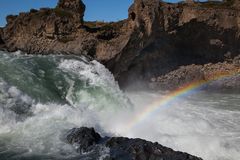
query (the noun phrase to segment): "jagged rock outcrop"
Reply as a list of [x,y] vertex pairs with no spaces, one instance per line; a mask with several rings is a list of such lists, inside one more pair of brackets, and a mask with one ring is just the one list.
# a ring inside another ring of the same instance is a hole
[[[12,51],[21,50],[27,53],[38,54],[86,54],[96,57],[100,60],[110,59],[117,53],[112,53],[116,50],[121,50],[121,44],[124,45],[125,39],[120,43],[111,44],[111,40],[121,35],[123,38],[125,34],[119,34],[120,30],[125,23],[121,21],[117,23],[99,23],[99,25],[93,22],[85,22],[83,25],[83,19],[85,8],[85,6],[81,0],[60,0],[56,8],[52,9],[48,8],[44,8],[37,10],[32,9],[27,13],[21,13],[16,16],[11,15],[7,17],[7,24],[4,28],[2,38],[7,50]],[[104,56],[106,47],[111,49],[111,55]]]
[[[166,75],[172,71],[176,70],[181,66],[188,66],[193,64],[200,65],[223,62],[229,59],[232,59],[240,54],[240,14],[239,1],[235,0],[227,0],[223,2],[196,2],[192,3],[182,2],[174,4],[167,3],[157,0],[135,0],[133,5],[129,9],[129,15],[128,19],[118,22],[112,23],[90,22],[83,22],[83,18],[85,7],[81,0],[60,0],[57,7],[53,9],[32,10],[28,13],[21,13],[17,16],[7,16],[8,24],[4,27],[2,37],[5,48],[11,51],[21,50],[33,54],[39,53],[44,54],[85,54],[89,55],[105,64],[114,75],[122,87],[133,84],[137,87],[148,87],[148,83],[154,77],[160,77]],[[141,84],[138,86],[136,82],[148,82]]]
[[107,160],[200,160],[202,159],[182,152],[178,152],[171,149],[163,146],[157,143],[150,142],[140,139],[132,139],[121,137],[107,137],[103,138],[91,128],[81,127],[83,128],[75,128],[70,131],[67,135],[67,139],[70,144],[74,144],[75,147],[78,146],[78,151],[80,151],[80,154],[86,154],[90,160],[93,156],[96,160],[98,155],[97,153],[101,152],[102,148],[105,147],[109,148],[109,152],[105,155],[104,159]]
[[164,89],[172,89],[170,90],[176,89],[180,87],[185,86],[192,83],[202,82],[204,85],[203,84],[203,89],[211,90],[226,91],[230,91],[228,90],[239,92],[240,90],[240,63],[236,61],[232,63],[230,62],[219,63],[213,64],[211,63],[203,65],[198,65],[192,64],[194,65],[183,66],[165,75],[160,76],[158,77],[154,77],[152,78],[150,84],[149,82],[149,87],[155,90]]
[[97,134],[93,128],[89,128],[83,127],[81,128],[74,128],[68,132],[66,138],[69,143],[73,145],[74,144],[80,144],[78,149],[79,149],[80,152],[87,152],[91,150],[92,149],[91,146],[95,145],[100,141],[101,137],[98,133]]
[[[140,16],[142,18],[135,18],[135,28],[139,33],[136,35],[142,35],[138,42],[131,42],[134,44],[141,44],[141,47],[135,47],[141,50],[136,51],[122,52],[121,59],[114,63],[113,72],[118,75],[121,84],[126,84],[126,82],[144,81],[151,78],[151,76],[159,76],[164,75],[176,69],[180,66],[183,66],[191,64],[202,64],[222,62],[226,59],[226,55],[230,56],[231,58],[239,55],[240,51],[239,43],[240,45],[239,33],[240,29],[239,24],[239,10],[224,6],[214,3],[213,7],[207,3],[201,3],[187,4],[183,3],[175,4],[169,4],[153,0],[145,1],[136,0],[133,7],[131,7],[130,12]],[[131,55],[132,59],[128,60]],[[128,46],[127,49],[132,48]],[[157,6],[156,3],[160,3]]]
[[83,25],[84,20],[83,19],[85,11],[85,7],[86,8],[84,3],[80,0],[60,0],[58,3],[57,8],[60,9],[64,10],[65,11],[71,12],[74,14],[72,15],[76,17],[76,20],[81,21],[79,22]]
[[[81,0],[77,0],[71,1],[66,0],[64,1],[60,1],[57,7],[53,9],[45,8],[38,10],[32,10],[28,13],[21,13],[17,16],[7,16],[7,22],[8,22],[6,26],[3,30],[3,35],[2,37],[7,49],[10,51],[21,50],[28,53],[40,53],[44,54],[57,53],[67,53],[71,52],[76,53],[76,49],[77,50],[88,52],[92,49],[91,45],[96,39],[92,36],[84,32],[81,36],[85,37],[84,40],[80,37],[79,29],[82,25],[85,6]],[[73,10],[69,9],[74,6]],[[66,42],[73,42],[69,44]]]

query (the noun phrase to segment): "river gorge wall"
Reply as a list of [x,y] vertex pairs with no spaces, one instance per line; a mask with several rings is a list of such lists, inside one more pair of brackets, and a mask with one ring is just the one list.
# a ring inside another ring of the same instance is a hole
[[[190,67],[193,65],[201,66],[203,69],[205,65],[212,67],[205,67],[206,72],[213,72],[217,70],[228,73],[229,67],[239,73],[240,64],[238,56],[240,53],[240,10],[238,1],[230,0],[223,2],[183,2],[174,4],[163,2],[159,0],[135,0],[133,4],[128,11],[129,15],[127,19],[117,22],[90,22],[84,21],[84,13],[87,8],[81,0],[61,0],[55,8],[43,8],[39,10],[32,9],[27,13],[21,13],[17,16],[11,15],[7,16],[7,25],[0,29],[0,47],[9,51],[13,51],[20,50],[30,54],[64,54],[87,55],[103,63],[114,75],[122,87],[134,84],[137,88],[141,86],[145,88],[160,88],[173,89],[197,79],[196,76],[182,79],[186,76],[175,76],[171,73],[176,71],[175,75],[180,74],[180,69],[185,67],[186,73],[184,74],[198,72],[198,67]],[[238,78],[227,87],[234,88],[239,87]],[[170,84],[166,83],[165,79],[172,80]],[[199,76],[200,80],[208,78]],[[143,82],[138,86],[136,82]]]

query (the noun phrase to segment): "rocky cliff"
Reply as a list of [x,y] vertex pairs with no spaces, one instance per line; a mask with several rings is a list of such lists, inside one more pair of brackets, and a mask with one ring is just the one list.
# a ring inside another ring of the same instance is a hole
[[206,90],[220,91],[224,91],[239,92],[240,90],[240,57],[235,57],[232,61],[228,62],[211,63],[210,63],[202,65],[191,64],[193,65],[182,66],[177,69],[172,71],[165,75],[160,75],[162,76],[152,78],[150,84],[149,82],[149,87],[154,90],[165,89],[171,89],[171,90],[188,85],[189,84],[199,82],[204,83],[206,84],[201,87]]
[[[140,51],[130,50],[124,51],[121,56],[122,60],[117,60],[118,63],[114,62],[113,73],[118,73],[121,81],[125,81],[127,76],[130,83],[136,79],[145,81],[151,77],[166,75],[170,72],[177,69],[181,66],[185,66],[193,64],[201,65],[209,63],[215,64],[237,56],[240,52],[239,43],[240,45],[239,33],[240,29],[239,20],[239,11],[230,1],[223,3],[218,2],[200,3],[188,3],[170,4],[159,2],[158,0],[144,1],[136,0],[134,4],[129,11],[131,15],[137,15],[132,23],[138,33],[137,35],[141,35],[141,38],[135,38],[138,36],[131,36],[138,40],[138,42],[131,41],[128,45],[132,46],[137,44],[141,44],[141,46],[134,46]],[[178,86],[179,82],[173,85]],[[132,48],[128,46],[127,48]]]
[[[141,82],[148,82],[143,86],[148,87],[153,78],[164,79],[159,77],[166,76],[174,71],[178,71],[181,66],[188,66],[193,64],[201,66],[206,64],[215,65],[219,65],[216,63],[223,63],[232,59],[240,54],[240,14],[239,1],[235,0],[227,0],[223,2],[195,2],[191,1],[174,4],[166,3],[159,0],[135,0],[133,4],[129,9],[129,15],[128,19],[118,22],[113,23],[93,22],[83,22],[85,7],[81,0],[60,0],[56,8],[52,9],[47,8],[43,8],[39,10],[32,10],[28,13],[21,13],[17,16],[7,16],[7,24],[0,33],[0,46],[11,51],[21,50],[28,53],[35,54],[85,54],[91,56],[106,65],[113,73],[121,86],[127,86],[133,83],[137,85],[136,81]],[[166,88],[176,88],[181,84],[176,80],[170,87],[166,86]],[[188,81],[181,81],[183,84]],[[189,77],[189,81],[194,80]]]

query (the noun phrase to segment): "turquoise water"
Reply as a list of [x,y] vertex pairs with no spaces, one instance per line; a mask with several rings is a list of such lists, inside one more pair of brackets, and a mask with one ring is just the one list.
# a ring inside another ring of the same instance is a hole
[[12,54],[0,52],[0,57],[0,147],[0,159],[17,159],[21,158],[26,159],[69,159],[78,157],[74,147],[67,144],[62,140],[64,133],[73,127],[90,126],[97,128],[98,130],[102,130],[100,119],[104,122],[108,121],[107,117],[104,117],[105,114],[115,114],[119,109],[128,109],[131,105],[127,97],[122,93],[110,72],[102,65],[96,61],[92,61],[84,57],[64,56],[35,56],[23,55],[17,52]]

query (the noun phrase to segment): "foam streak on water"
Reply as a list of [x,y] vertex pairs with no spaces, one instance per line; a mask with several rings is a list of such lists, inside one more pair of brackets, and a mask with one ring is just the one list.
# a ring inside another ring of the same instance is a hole
[[[20,158],[24,160],[35,159],[86,159],[91,153],[79,156],[74,147],[65,143],[64,134],[74,127],[80,127],[82,126],[93,127],[103,135],[115,135],[144,138],[148,140],[155,141],[174,149],[187,152],[202,157],[207,160],[240,160],[240,95],[236,94],[212,93],[206,93],[202,92],[180,99],[171,105],[164,108],[147,119],[129,130],[125,130],[125,126],[136,115],[153,101],[164,96],[164,93],[135,92],[131,93],[122,93],[110,72],[101,64],[83,57],[77,58],[73,56],[32,56],[26,55],[5,53],[1,52],[0,55],[0,160],[16,160]],[[100,156],[92,155],[95,159],[101,159],[109,154],[109,148],[102,148]]]
[[[170,106],[164,107],[157,113],[155,113],[153,117],[150,117],[133,128],[129,131],[125,132],[121,133],[131,137],[138,137],[159,142],[176,150],[186,151],[190,153],[201,157],[208,160],[236,160],[240,159],[240,105],[240,95],[234,95],[221,93],[221,94],[200,92],[177,101]],[[130,93],[129,96],[135,102],[135,106],[139,106],[139,109],[143,108],[148,105],[153,100],[163,96],[162,94],[141,92],[136,93]],[[142,99],[142,97],[148,98],[149,102]],[[224,99],[226,100],[225,105],[220,101]]]

